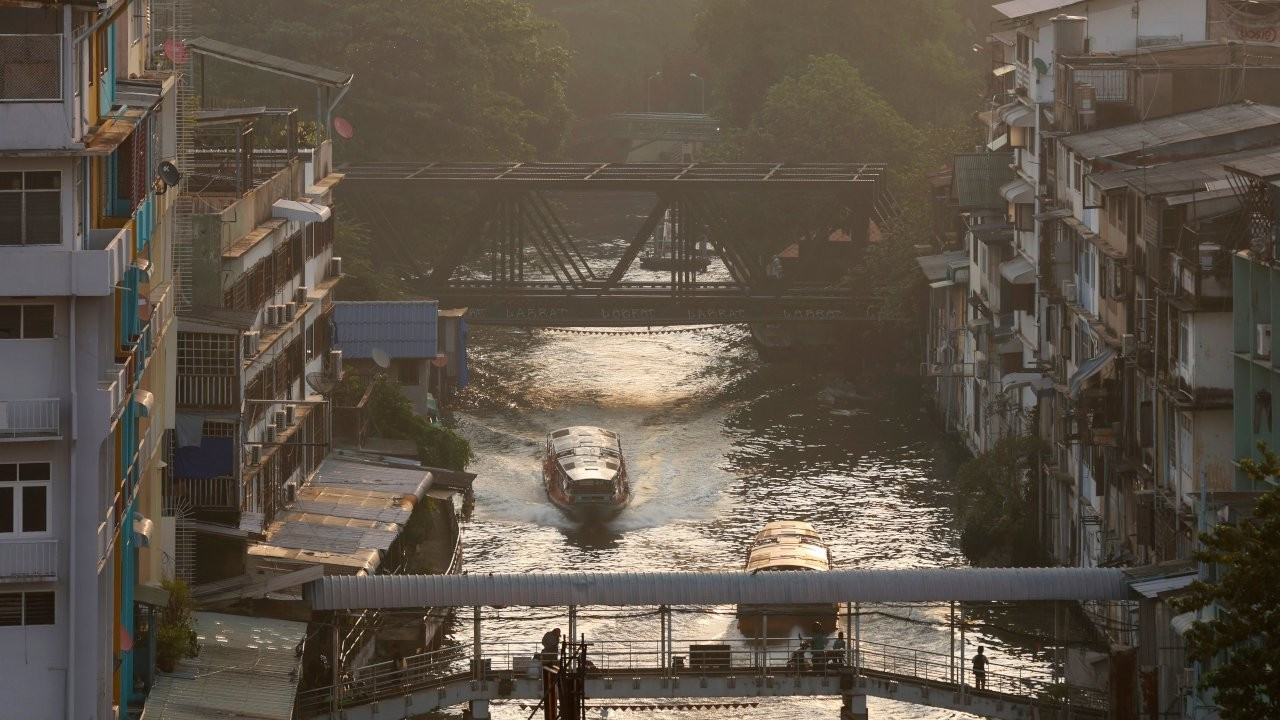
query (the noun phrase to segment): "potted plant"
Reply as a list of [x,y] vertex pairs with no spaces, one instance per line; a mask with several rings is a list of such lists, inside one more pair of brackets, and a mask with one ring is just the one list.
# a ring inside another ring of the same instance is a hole
[[181,658],[198,656],[200,649],[197,634],[194,627],[193,604],[187,583],[181,580],[166,580],[163,585],[169,593],[169,601],[167,606],[161,610],[156,633],[156,660],[158,668],[164,672],[172,672]]

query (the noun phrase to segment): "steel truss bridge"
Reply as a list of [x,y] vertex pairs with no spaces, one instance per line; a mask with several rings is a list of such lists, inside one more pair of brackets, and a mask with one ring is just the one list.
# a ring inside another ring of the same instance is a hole
[[[425,163],[359,163],[344,167],[343,189],[420,186],[438,193],[458,193],[475,200],[466,218],[451,233],[444,251],[426,280],[423,290],[447,307],[466,307],[468,323],[528,326],[642,326],[747,322],[854,321],[867,317],[867,298],[839,281],[865,244],[877,200],[877,184],[884,166],[876,164],[795,164]],[[565,191],[577,193],[649,193],[653,199],[649,212],[609,268],[589,261],[548,196]],[[704,283],[693,270],[671,269],[661,280],[637,281],[625,277],[664,218],[672,218],[671,256],[678,260],[693,258],[701,241],[709,245],[723,263],[730,280]],[[791,221],[785,236],[765,248],[746,240],[742,204],[803,203],[807,209]],[[822,280],[785,279],[768,269],[774,253],[794,243],[801,259],[837,258]],[[832,255],[833,245],[843,246],[844,254]]]
[[[982,689],[966,676],[963,606],[957,623],[957,601],[1128,600],[1134,597],[1125,574],[1119,569],[956,569],[832,571],[798,582],[792,573],[545,573],[433,576],[328,577],[309,584],[304,593],[314,611],[339,611],[361,608],[473,607],[473,644],[349,670],[333,685],[300,693],[298,709],[303,717],[354,720],[412,716],[466,703],[473,718],[487,718],[490,701],[545,701],[555,676],[543,666],[577,665],[577,694],[586,707],[679,707],[715,700],[732,705],[743,700],[787,696],[828,696],[843,699],[841,718],[867,720],[866,697],[876,697],[1010,720],[1042,718],[1107,718],[1108,698],[1063,684],[1043,666],[992,662]],[[775,607],[806,603],[840,603],[848,648],[796,664],[798,641],[786,626],[770,632],[767,608],[761,620],[766,641],[677,637],[672,634],[671,606],[747,603]],[[535,638],[516,644],[483,639],[481,607],[482,606],[569,607],[569,637],[576,638],[576,611],[581,606],[656,606],[660,625],[653,637],[566,642],[556,657],[537,656]],[[860,622],[862,602],[951,602],[952,653],[882,644],[863,636]],[[582,713],[557,716],[582,718]]]

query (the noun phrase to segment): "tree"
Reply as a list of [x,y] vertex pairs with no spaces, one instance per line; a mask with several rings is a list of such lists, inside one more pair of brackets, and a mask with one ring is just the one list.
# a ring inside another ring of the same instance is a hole
[[461,471],[476,457],[467,439],[452,430],[433,423],[415,412],[399,383],[384,374],[379,374],[370,379],[353,373],[346,376],[336,395],[339,403],[351,405],[361,398],[371,382],[374,387],[367,406],[371,435],[379,437],[409,440],[415,443],[420,461],[423,465]]
[[1010,436],[1001,439],[990,449],[961,464],[956,473],[957,518],[961,531],[961,549],[970,559],[977,561],[1002,548],[1009,547],[1014,553],[1014,563],[1032,562],[1035,551],[1035,502],[1034,487],[1027,479],[1028,469],[1032,467],[1040,441],[1034,435]]
[[[355,79],[338,112],[353,122],[357,136],[340,144],[340,152],[350,160],[524,160],[552,158],[559,152],[570,116],[564,97],[570,53],[547,39],[554,26],[533,16],[529,5],[513,0],[416,0],[412,2],[379,0],[294,0],[285,12],[279,4],[248,0],[221,0],[196,4],[196,27],[212,37],[291,59],[354,73]],[[287,104],[299,108],[305,117],[314,113],[314,89],[308,84],[261,73],[248,73],[241,67],[210,60],[206,67],[205,103]]]
[[965,116],[975,101],[980,86],[978,69],[965,55],[973,40],[973,30],[954,9],[952,0],[899,0],[889,3],[872,0],[790,0],[786,2],[758,2],[754,0],[707,0],[698,16],[695,35],[715,73],[719,108],[727,123],[744,128],[761,105],[768,90],[784,77],[796,75],[810,56],[835,54],[847,59],[882,97],[911,123],[946,126]]
[[[1280,488],[1274,488],[1260,496],[1251,517],[1236,525],[1222,523],[1200,536],[1201,548],[1194,557],[1216,569],[1216,579],[1193,582],[1187,595],[1173,602],[1178,612],[1205,611],[1204,618],[1194,623],[1185,637],[1187,655],[1208,670],[1201,675],[1201,688],[1211,690],[1224,720],[1280,717]],[[1261,460],[1240,459],[1240,468],[1259,485],[1280,476],[1280,458],[1260,442]]]

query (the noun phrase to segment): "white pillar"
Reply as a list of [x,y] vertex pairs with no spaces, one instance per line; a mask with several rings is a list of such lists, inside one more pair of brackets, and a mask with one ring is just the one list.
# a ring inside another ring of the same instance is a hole
[[841,720],[869,720],[869,715],[867,705],[866,696],[861,694],[854,695],[845,695],[843,699],[843,704],[840,713]]
[[488,700],[473,700],[469,702],[469,717],[473,720],[488,720],[490,717]]

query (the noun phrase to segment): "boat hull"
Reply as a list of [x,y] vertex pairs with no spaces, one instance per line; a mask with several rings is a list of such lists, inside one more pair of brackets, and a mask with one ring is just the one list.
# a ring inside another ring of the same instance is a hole
[[830,633],[836,629],[838,616],[838,606],[834,604],[790,604],[786,605],[739,605],[737,610],[739,631],[746,637],[755,639],[766,638],[766,631],[768,639],[794,639],[798,633],[806,637],[812,634],[815,622],[824,633]]

